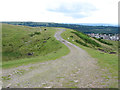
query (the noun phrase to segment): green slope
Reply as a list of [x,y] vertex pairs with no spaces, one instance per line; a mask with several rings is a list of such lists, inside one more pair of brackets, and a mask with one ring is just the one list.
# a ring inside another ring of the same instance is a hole
[[[91,56],[97,59],[98,63],[99,66],[100,64],[101,68],[107,68],[109,71],[111,75],[112,73],[112,77],[116,77],[117,80],[118,72],[118,42],[116,41],[104,40],[103,44],[101,41],[100,41],[90,37],[80,32],[78,32],[74,30],[70,29],[66,29],[66,31],[60,35],[63,37],[63,38],[72,43],[87,51]],[[113,51],[117,53],[115,54],[109,54],[109,52],[113,52]],[[104,52],[99,50],[98,49],[104,50]],[[109,46],[108,43],[111,43]],[[105,77],[109,78],[108,76]],[[107,44],[104,43],[107,42]]]
[[[56,31],[56,29],[51,27],[35,27],[19,26],[4,24],[2,26],[2,47],[3,67],[5,67],[18,66],[18,65],[30,63],[38,61],[45,61],[51,59],[55,59],[60,57],[69,53],[69,49],[64,45],[58,41],[54,38],[54,35]],[[45,29],[47,30],[44,30]]]
[[65,29],[67,30],[63,33],[62,34],[63,38],[67,39],[68,41],[77,43],[83,46],[91,48],[97,50],[107,53],[113,52],[118,53],[118,48],[117,50],[118,44],[118,42],[116,41],[112,41],[108,40],[98,39],[90,37],[87,35],[78,31],[70,29]]

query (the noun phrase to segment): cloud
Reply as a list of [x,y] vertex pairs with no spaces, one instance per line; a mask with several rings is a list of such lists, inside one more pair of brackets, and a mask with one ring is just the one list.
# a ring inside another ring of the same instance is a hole
[[[118,22],[118,1],[120,0],[1,0],[0,10],[1,12],[0,17],[0,21],[26,21],[49,22],[66,23],[104,23],[117,24]],[[6,6],[8,7],[5,7]]]
[[84,3],[86,2],[82,3],[84,2],[75,2],[71,3],[67,2],[68,3],[62,3],[55,7],[50,7],[46,9],[51,12],[61,13],[65,15],[66,16],[67,16],[74,18],[78,18],[76,19],[81,18],[82,18],[90,16],[92,12],[97,10],[96,7],[89,3]]

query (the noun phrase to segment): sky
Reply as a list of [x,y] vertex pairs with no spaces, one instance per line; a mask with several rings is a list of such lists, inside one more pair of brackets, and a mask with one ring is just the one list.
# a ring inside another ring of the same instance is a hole
[[25,21],[42,22],[47,22],[64,23],[98,23],[113,24],[117,24],[118,22],[118,1],[120,0],[1,0],[0,5],[0,10],[1,12],[0,17],[0,21]]

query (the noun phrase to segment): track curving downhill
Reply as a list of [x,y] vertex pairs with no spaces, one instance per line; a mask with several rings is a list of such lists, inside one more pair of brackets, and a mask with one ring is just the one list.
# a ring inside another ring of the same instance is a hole
[[97,64],[97,60],[96,60],[90,56],[87,52],[75,45],[63,39],[60,35],[61,33],[65,31],[65,29],[56,28],[59,30],[55,33],[55,38],[64,44],[70,49],[70,53],[69,54],[58,59],[54,60],[47,61],[43,63],[31,64],[14,68],[8,69],[3,69],[3,77],[7,76],[10,77],[6,80],[3,80],[3,88],[7,88],[5,87],[12,88],[98,88],[109,87],[109,86],[113,80],[111,79],[107,80],[107,79],[103,77],[104,75],[105,70],[100,68]]

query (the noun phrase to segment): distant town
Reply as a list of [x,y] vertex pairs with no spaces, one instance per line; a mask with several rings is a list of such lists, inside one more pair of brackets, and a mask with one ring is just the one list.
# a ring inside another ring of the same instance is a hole
[[119,34],[98,34],[93,33],[89,34],[86,35],[90,35],[88,36],[98,38],[109,40],[120,41],[119,38]]

